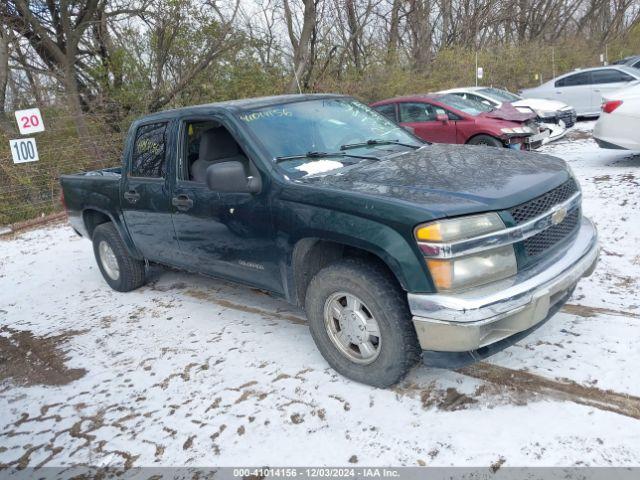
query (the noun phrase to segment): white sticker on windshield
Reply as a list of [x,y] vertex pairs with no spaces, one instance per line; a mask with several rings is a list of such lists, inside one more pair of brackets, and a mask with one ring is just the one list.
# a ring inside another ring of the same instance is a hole
[[322,173],[340,168],[344,166],[341,162],[330,160],[318,160],[305,163],[296,167],[297,170],[302,171],[309,175],[315,174]]

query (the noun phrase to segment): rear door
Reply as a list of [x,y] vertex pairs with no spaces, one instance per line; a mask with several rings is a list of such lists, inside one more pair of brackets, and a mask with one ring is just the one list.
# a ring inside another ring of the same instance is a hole
[[622,71],[612,68],[607,69],[601,69],[592,71],[593,92],[592,95],[592,108],[594,112],[599,112],[602,102],[602,97],[605,96],[610,92],[625,87],[627,84],[636,79]]
[[157,121],[139,125],[134,134],[133,141],[129,144],[126,154],[129,159],[127,172],[124,172],[120,202],[126,226],[135,245],[146,259],[174,265],[174,260],[179,250],[176,236],[171,219],[171,205],[168,179],[174,152],[171,131],[174,124],[168,121]]
[[555,99],[563,102],[575,108],[578,115],[584,115],[593,113],[593,107],[592,92],[593,88],[591,76],[591,72],[580,72],[563,77],[555,82]]
[[438,113],[447,114],[444,110],[428,103],[418,102],[403,102],[398,104],[398,109],[400,125],[411,127],[418,137],[431,142],[440,143],[456,143],[456,123],[448,120],[444,122],[436,119]]

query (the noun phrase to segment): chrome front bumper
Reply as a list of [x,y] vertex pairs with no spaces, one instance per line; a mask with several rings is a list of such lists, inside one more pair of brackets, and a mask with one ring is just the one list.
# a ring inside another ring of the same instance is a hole
[[513,277],[468,291],[452,294],[443,293],[433,294],[408,294],[408,301],[421,349],[446,352],[461,352],[473,350],[489,345],[528,329],[546,319],[551,309],[567,298],[567,294],[573,289],[581,277],[590,275],[595,267],[599,250],[596,228],[590,220],[583,216],[578,233],[569,245],[537,265],[519,273]]

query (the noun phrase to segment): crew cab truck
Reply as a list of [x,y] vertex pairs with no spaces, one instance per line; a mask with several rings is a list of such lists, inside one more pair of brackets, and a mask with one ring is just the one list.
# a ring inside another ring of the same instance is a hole
[[225,102],[155,113],[133,122],[126,141],[121,167],[61,177],[61,182],[70,225],[80,234],[92,240],[97,263],[107,283],[115,290],[126,292],[144,285],[146,264],[153,262],[230,280],[266,290],[304,308],[313,339],[327,362],[343,376],[381,388],[395,383],[427,352],[451,352],[476,358],[502,348],[550,318],[569,297],[579,279],[593,270],[598,256],[597,233],[592,223],[582,215],[579,183],[562,160],[541,154],[465,145],[427,144],[353,98],[336,95],[292,95]]

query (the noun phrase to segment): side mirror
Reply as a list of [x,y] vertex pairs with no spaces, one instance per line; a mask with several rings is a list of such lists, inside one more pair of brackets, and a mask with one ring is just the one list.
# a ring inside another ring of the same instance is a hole
[[415,128],[410,126],[403,126],[401,127],[410,133],[415,135]]
[[229,161],[214,164],[208,167],[206,171],[206,181],[208,188],[214,191],[224,193],[259,193],[262,187],[262,183],[260,177],[247,177],[244,167],[240,161]]
[[449,120],[448,115],[445,113],[437,113],[436,116],[436,120],[441,122],[443,123],[447,123]]

